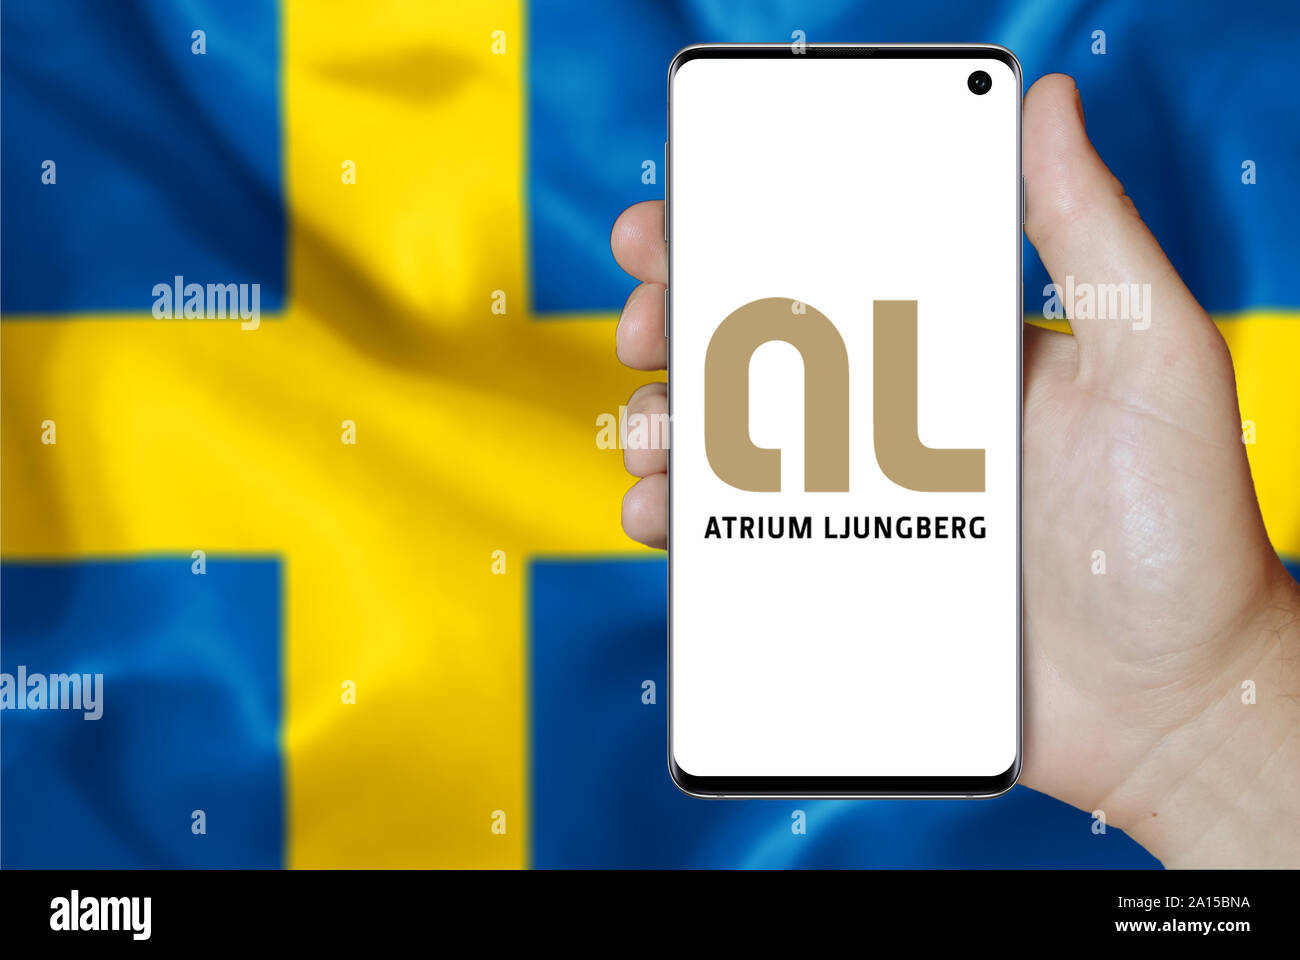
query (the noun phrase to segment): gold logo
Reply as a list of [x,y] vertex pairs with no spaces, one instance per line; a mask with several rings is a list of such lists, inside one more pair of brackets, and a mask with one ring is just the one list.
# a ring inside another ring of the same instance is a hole
[[[820,492],[849,491],[849,359],[842,339],[826,316],[807,305],[783,298],[764,298],[742,306],[722,321],[710,341],[705,357],[705,437],[707,460],[718,477],[735,488],[758,492],[780,491],[780,449],[756,447],[749,436],[749,362],[754,351],[765,342],[784,341],[798,350],[804,362],[805,490]],[[917,302],[909,300],[874,300],[873,438],[878,466],[891,481],[908,489],[927,492],[983,492],[985,488],[984,449],[934,449],[921,444],[917,427],[918,366]]]

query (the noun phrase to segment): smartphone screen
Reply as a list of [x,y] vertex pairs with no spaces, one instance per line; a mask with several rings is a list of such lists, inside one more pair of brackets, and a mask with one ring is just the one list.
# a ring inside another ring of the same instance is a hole
[[999,47],[721,45],[687,48],[674,59],[669,78],[668,317],[671,447],[669,460],[670,766],[677,785],[696,795],[992,795],[1010,788],[1019,770],[1021,289],[1020,69],[1012,54]]

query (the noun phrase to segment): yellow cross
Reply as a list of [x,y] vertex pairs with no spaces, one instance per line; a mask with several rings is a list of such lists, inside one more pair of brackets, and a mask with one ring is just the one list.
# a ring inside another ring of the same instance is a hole
[[[618,454],[595,446],[597,414],[613,411],[645,377],[621,370],[614,361],[612,318],[535,321],[528,314],[525,184],[524,24],[518,2],[357,4],[285,0],[282,19],[284,177],[289,233],[287,308],[252,332],[232,322],[97,318],[3,325],[3,545],[6,558],[206,551],[277,554],[285,564],[284,681],[287,863],[293,867],[523,865],[528,847],[525,560],[532,553],[614,553],[632,549],[618,528],[619,499],[629,484]],[[1300,445],[1292,366],[1300,351],[1300,326],[1293,315],[1253,314],[1224,326],[1237,359],[1244,413],[1261,431],[1251,455],[1273,542],[1292,556],[1300,554]],[[40,423],[56,420],[58,444],[41,445]],[[357,705],[343,705],[340,689],[347,679],[356,682]],[[506,316],[490,312],[494,290],[506,291]],[[343,420],[356,422],[356,446],[341,443]],[[495,550],[505,550],[507,573],[492,575]],[[490,830],[496,810],[506,811],[506,835]],[[343,162],[355,162],[356,185],[343,184]],[[496,30],[505,31],[506,54],[491,53]]]
[[[286,309],[251,332],[233,322],[103,318],[4,324],[3,541],[6,558],[178,552],[274,553],[284,560],[285,863],[299,867],[352,866],[523,865],[529,847],[525,564],[530,553],[627,553],[617,514],[628,480],[617,452],[596,448],[596,417],[619,406],[645,377],[620,370],[613,356],[613,318],[534,321],[529,315],[524,193],[526,36],[518,3],[361,5],[294,0],[283,7],[283,148],[289,241]],[[39,442],[44,419],[57,422],[57,445]],[[506,316],[490,312],[494,290],[506,291]],[[343,420],[356,423],[356,446],[341,443]],[[356,682],[356,706],[342,703],[341,684]],[[506,54],[492,53],[495,30],[505,30]],[[506,574],[492,574],[495,550],[505,551]],[[343,183],[343,162],[355,162],[356,185]],[[506,813],[506,834],[492,833],[496,810]]]

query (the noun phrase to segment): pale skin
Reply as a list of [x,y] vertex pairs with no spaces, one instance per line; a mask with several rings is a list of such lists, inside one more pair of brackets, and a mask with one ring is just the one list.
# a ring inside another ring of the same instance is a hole
[[[1174,270],[1137,211],[1087,138],[1079,92],[1070,76],[1040,78],[1028,91],[1023,106],[1023,164],[1026,183],[1026,233],[1055,282],[1151,284],[1150,328],[1134,331],[1132,321],[1071,319],[1073,335],[1024,326],[1023,470],[1024,752],[1021,782],[1089,812],[1104,811],[1107,826],[1124,828],[1168,867],[1300,867],[1300,589],[1277,558],[1264,529],[1242,440],[1233,366],[1223,338]],[[612,228],[612,248],[619,265],[641,282],[628,299],[615,335],[619,360],[638,371],[665,369],[663,292],[667,277],[662,201],[650,201],[626,209]],[[667,451],[626,450],[626,468],[639,479],[622,501],[622,523],[629,537],[656,548],[666,545]],[[628,414],[666,414],[666,385],[651,382],[629,399]],[[1106,574],[1094,574],[1096,550],[1105,550]],[[1254,682],[1255,704],[1243,704],[1244,681]]]

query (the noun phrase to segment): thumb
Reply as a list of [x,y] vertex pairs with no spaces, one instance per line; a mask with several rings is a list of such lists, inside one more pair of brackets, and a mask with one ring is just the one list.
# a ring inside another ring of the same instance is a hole
[[1079,91],[1071,77],[1054,73],[1038,80],[1026,94],[1023,110],[1023,161],[1026,195],[1026,231],[1057,287],[1079,345],[1079,377],[1104,376],[1163,354],[1149,349],[1154,344],[1187,337],[1189,329],[1214,329],[1208,317],[1180,279],[1119,182],[1100,158],[1087,136]]

